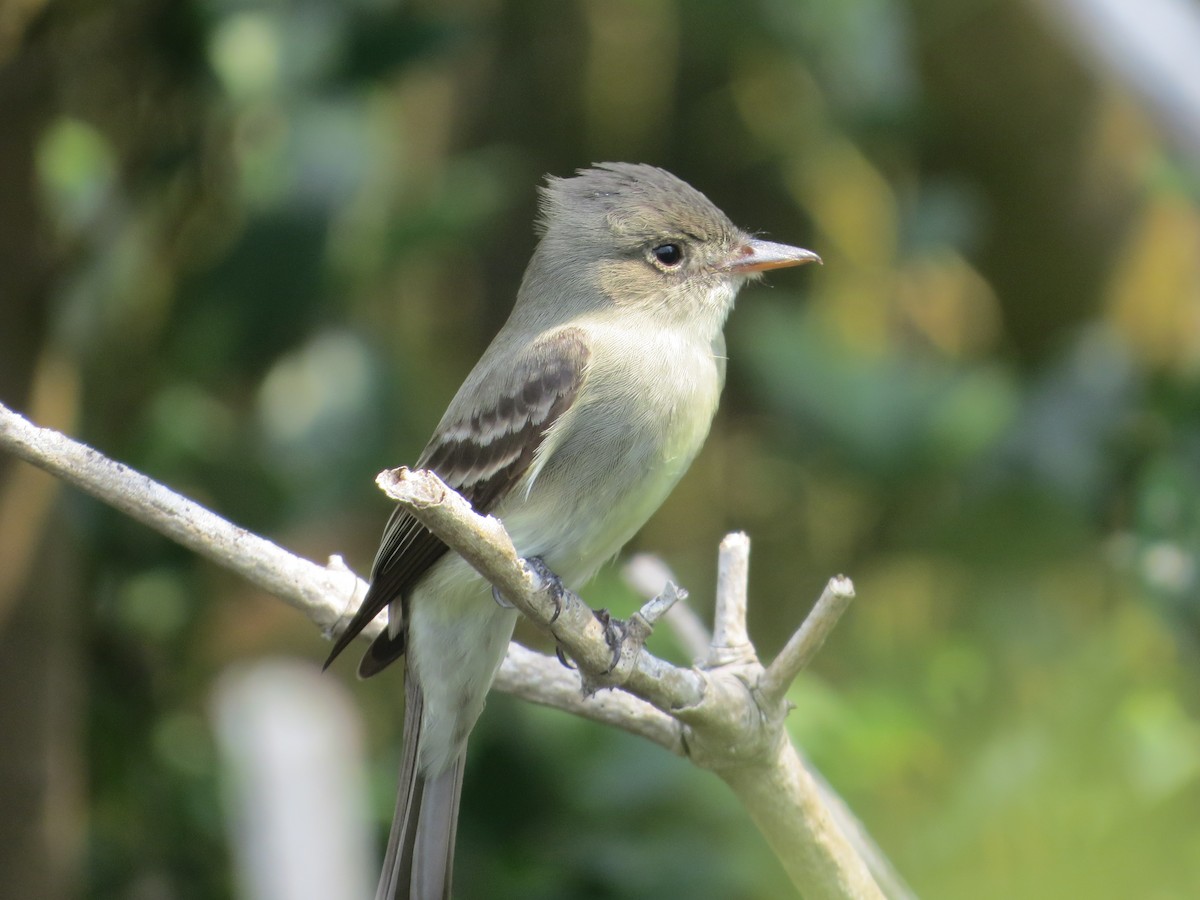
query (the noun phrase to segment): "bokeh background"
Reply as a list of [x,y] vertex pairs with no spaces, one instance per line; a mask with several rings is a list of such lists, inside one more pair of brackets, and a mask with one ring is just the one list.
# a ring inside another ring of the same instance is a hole
[[[534,238],[535,187],[541,176],[611,159],[656,162],[697,185],[744,227],[820,251],[825,267],[783,272],[744,292],[729,326],[729,385],[707,449],[635,546],[662,554],[707,613],[720,536],[741,528],[753,537],[751,634],[766,657],[779,648],[832,573],[852,575],[861,598],[794,692],[793,734],[924,898],[1187,897],[1200,895],[1200,73],[1200,6],[1192,0],[1147,0],[1129,22],[1111,0],[860,0],[437,2],[433,0],[9,0],[0,10],[0,398],[316,560],[338,551],[365,573],[387,512],[373,474],[414,458],[464,374],[505,317]],[[236,783],[218,739],[216,692],[231,672],[277,656],[317,666],[328,646],[302,616],[115,513],[6,458],[0,462],[0,895],[33,898],[211,898],[250,894],[236,867]],[[459,848],[461,898],[771,898],[791,895],[780,868],[719,781],[638,740],[496,696],[471,747]],[[348,661],[324,677],[361,736],[370,855],[378,852],[390,814],[400,726],[399,675],[356,684]],[[628,611],[636,601],[613,566],[585,594],[593,605]],[[667,634],[654,649],[680,658]]]

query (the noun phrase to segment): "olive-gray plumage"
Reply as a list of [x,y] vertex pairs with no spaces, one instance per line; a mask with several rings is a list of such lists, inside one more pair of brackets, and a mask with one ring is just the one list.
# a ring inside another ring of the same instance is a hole
[[[451,402],[417,465],[431,468],[482,511],[500,516],[522,557],[540,557],[571,587],[578,587],[627,542],[665,498],[696,455],[708,431],[724,380],[723,326],[741,283],[764,270],[817,260],[810,251],[758,240],[739,229],[704,195],[661,168],[605,162],[569,178],[549,178],[541,193],[540,239],[523,278],[513,312]],[[467,737],[478,717],[513,630],[517,614],[494,603],[488,586],[467,564],[399,508],[388,522],[363,605],[335,644],[330,661],[385,607],[390,607],[389,627],[372,645],[359,669],[367,677],[404,654],[407,670],[404,754],[397,808],[376,900],[446,898],[450,892],[455,827]]]

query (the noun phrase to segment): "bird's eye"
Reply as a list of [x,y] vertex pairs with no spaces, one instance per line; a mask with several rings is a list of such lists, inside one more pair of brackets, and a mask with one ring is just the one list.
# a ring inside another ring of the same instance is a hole
[[683,251],[681,246],[677,244],[669,243],[655,247],[652,251],[652,253],[657,262],[663,266],[669,268],[677,267],[683,261]]

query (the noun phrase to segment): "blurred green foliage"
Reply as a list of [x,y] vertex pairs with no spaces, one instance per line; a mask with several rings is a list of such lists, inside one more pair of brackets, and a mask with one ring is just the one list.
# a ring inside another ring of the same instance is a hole
[[[1179,897],[1200,895],[1200,218],[1196,161],[1175,156],[1135,99],[1082,67],[1026,4],[885,0],[652,3],[636,0],[512,3],[218,0],[51,0],[6,64],[37,67],[49,89],[28,97],[38,220],[54,255],[37,355],[72,373],[58,405],[79,410],[68,430],[237,521],[315,558],[342,551],[365,572],[387,511],[371,480],[378,469],[413,460],[456,386],[506,314],[531,247],[537,179],[609,158],[655,162],[692,181],[742,225],[819,251],[826,265],[748,288],[729,325],[730,381],[704,456],[636,544],[664,555],[704,608],[722,533],[740,527],[753,537],[752,634],[764,656],[779,648],[830,574],[853,575],[861,599],[794,692],[793,732],[922,897]],[[231,660],[288,651],[319,661],[326,649],[305,621],[110,510],[68,494],[70,549],[81,560],[88,801],[86,896],[210,898],[232,892],[206,704],[214,677]],[[460,897],[786,897],[783,872],[719,782],[632,738],[496,697],[472,746],[460,843]],[[355,687],[371,724],[380,835],[390,814],[399,729],[398,677]],[[628,610],[634,601],[610,571],[586,594],[593,605]]]

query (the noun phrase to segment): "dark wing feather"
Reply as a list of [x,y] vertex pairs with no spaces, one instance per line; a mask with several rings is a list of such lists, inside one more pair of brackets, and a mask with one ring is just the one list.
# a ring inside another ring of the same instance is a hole
[[[482,513],[489,512],[527,472],[544,437],[561,415],[572,406],[583,383],[590,354],[582,331],[567,327],[539,340],[516,362],[493,374],[501,389],[456,417],[444,419],[416,466],[431,469]],[[371,584],[361,606],[335,643],[325,667],[394,599],[404,596],[449,548],[399,506],[392,513],[373,565]],[[392,637],[385,633],[379,636],[360,666],[360,676],[369,677],[403,654],[403,634]]]

